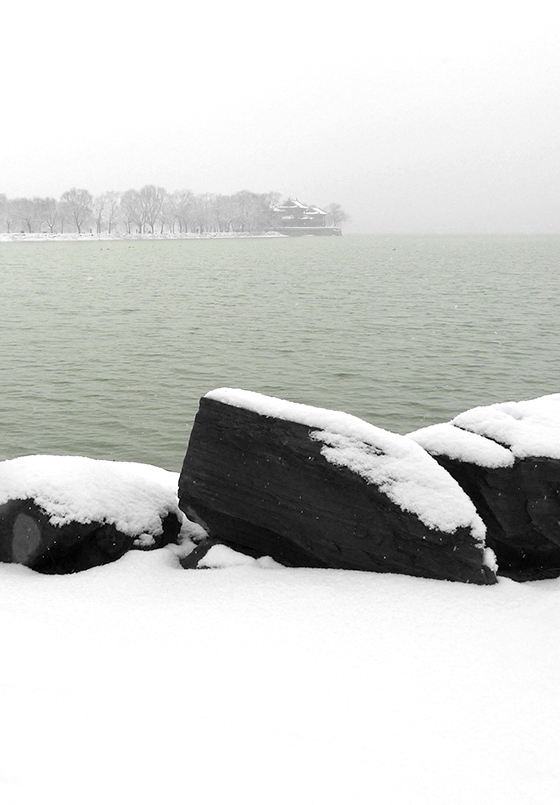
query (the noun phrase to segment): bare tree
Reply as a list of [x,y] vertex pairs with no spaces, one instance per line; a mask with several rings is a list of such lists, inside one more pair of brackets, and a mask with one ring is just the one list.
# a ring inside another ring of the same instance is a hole
[[281,194],[275,191],[271,191],[265,195],[266,201],[265,228],[263,229],[268,230],[274,229],[275,220],[277,220],[273,210],[281,201]]
[[118,191],[109,191],[104,194],[105,204],[105,221],[108,234],[111,234],[113,226],[116,224],[120,205],[121,195]]
[[233,221],[232,220],[234,230],[240,232],[247,231],[249,222],[251,205],[251,192],[244,190],[237,193],[233,197],[234,210]]
[[6,228],[7,233],[10,233],[12,230],[12,226],[15,222],[16,216],[16,211],[14,207],[14,201],[8,199],[6,205],[4,216],[5,216]]
[[336,203],[330,203],[327,208],[327,224],[331,226],[338,227],[342,223],[348,220],[348,216],[345,212],[340,204]]
[[218,230],[221,232],[230,232],[232,228],[232,224],[235,214],[235,204],[231,195],[217,195],[214,201],[215,216],[218,226]]
[[64,226],[67,221],[72,219],[72,212],[71,205],[63,200],[58,203],[58,217],[60,225],[60,233],[63,234],[64,232]]
[[265,195],[268,203],[270,207],[274,206],[279,204],[281,199],[281,194],[276,191],[271,191]]
[[236,193],[232,198],[234,209],[234,213],[232,222],[234,231],[245,232],[257,232],[267,230],[271,225],[271,203],[276,198],[276,194],[258,194],[246,190]]
[[22,231],[25,227],[29,234],[36,230],[41,216],[42,200],[38,198],[28,199],[30,198],[18,198],[12,201],[12,207],[15,219],[19,224]]
[[272,210],[273,206],[279,203],[282,195],[276,191],[272,191],[264,194],[258,194],[258,203],[255,209],[255,226],[258,231],[265,231],[273,228],[274,215]]
[[202,235],[205,231],[210,231],[216,226],[214,213],[215,207],[215,195],[208,193],[203,194],[198,194],[193,197],[194,203],[193,205],[192,218],[195,230]]
[[176,218],[179,223],[179,228],[180,232],[188,233],[189,228],[193,223],[195,203],[195,197],[191,190],[185,190],[181,191],[177,191],[173,194],[174,204],[176,212]]
[[94,198],[92,204],[92,210],[96,226],[96,233],[99,234],[103,231],[104,217],[106,202],[105,195],[100,195],[95,197]]
[[131,235],[133,223],[138,226],[138,231],[142,234],[144,223],[142,209],[138,191],[131,189],[122,194],[120,206],[120,217],[125,226],[126,232]]
[[160,218],[161,222],[161,227],[160,232],[163,234],[165,226],[167,226],[169,233],[175,233],[175,224],[178,219],[177,212],[177,199],[175,194],[166,193],[164,200]]
[[58,204],[56,199],[48,197],[49,198],[41,199],[41,224],[47,226],[51,234],[54,233],[54,229],[59,216]]
[[72,189],[62,194],[61,199],[62,202],[69,205],[69,208],[78,232],[81,233],[83,224],[88,221],[92,214],[93,197],[87,190],[83,189],[72,188]]
[[4,218],[8,202],[7,198],[4,194],[0,194],[0,218]]
[[140,206],[142,213],[143,224],[147,224],[150,228],[152,234],[154,234],[154,228],[159,219],[160,219],[166,194],[166,190],[162,187],[157,187],[153,185],[145,185],[139,192]]

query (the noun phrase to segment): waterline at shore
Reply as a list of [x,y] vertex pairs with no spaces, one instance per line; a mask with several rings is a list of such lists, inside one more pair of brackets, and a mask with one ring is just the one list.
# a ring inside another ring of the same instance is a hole
[[0,233],[0,242],[12,242],[89,241],[93,240],[102,241],[139,240],[171,240],[204,239],[269,238],[283,238],[289,236],[273,231],[261,233],[239,232],[172,233],[150,233],[136,234],[121,233],[117,234],[99,233]]

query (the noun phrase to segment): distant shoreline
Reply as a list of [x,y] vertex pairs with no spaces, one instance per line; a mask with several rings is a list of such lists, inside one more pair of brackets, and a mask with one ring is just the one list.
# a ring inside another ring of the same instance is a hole
[[85,242],[98,241],[183,240],[217,239],[284,238],[289,236],[273,231],[262,233],[248,233],[240,232],[228,233],[224,232],[192,233],[132,234],[82,233],[0,233],[0,242]]

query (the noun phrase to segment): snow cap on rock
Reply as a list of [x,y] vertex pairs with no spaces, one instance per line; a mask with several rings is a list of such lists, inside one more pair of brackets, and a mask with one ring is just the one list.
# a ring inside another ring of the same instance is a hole
[[122,532],[133,537],[148,532],[158,536],[162,531],[162,519],[170,512],[175,513],[181,522],[184,518],[177,505],[178,474],[150,465],[136,463],[107,461],[75,456],[31,455],[0,462],[0,505],[10,500],[32,499],[49,515],[50,523],[60,527],[73,521],[81,523],[98,522],[113,524]]
[[451,423],[442,423],[423,428],[406,435],[420,445],[432,455],[437,456],[446,456],[452,459],[485,467],[492,468],[512,466],[515,460],[513,453],[508,449],[497,443],[480,435],[462,429]]
[[517,402],[508,402],[473,408],[459,415],[452,420],[452,425],[495,441],[509,449],[516,458],[541,457],[560,459],[560,392],[530,400]]

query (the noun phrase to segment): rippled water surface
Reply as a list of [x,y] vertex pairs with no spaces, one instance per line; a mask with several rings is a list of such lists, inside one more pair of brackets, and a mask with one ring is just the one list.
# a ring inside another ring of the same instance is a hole
[[218,386],[235,386],[322,407],[341,409],[400,434],[445,419],[475,405],[560,392],[558,364],[560,321],[560,237],[396,237],[346,236],[337,238],[37,243],[0,243],[1,424],[0,458],[42,452],[148,462],[179,471],[200,395]]

